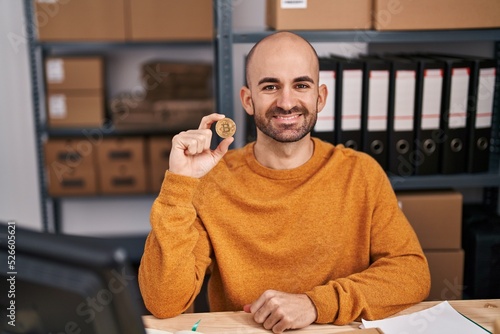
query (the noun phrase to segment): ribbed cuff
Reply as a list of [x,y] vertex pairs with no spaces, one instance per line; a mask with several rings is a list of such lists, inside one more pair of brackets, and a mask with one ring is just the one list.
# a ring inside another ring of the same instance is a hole
[[332,296],[332,286],[317,286],[312,290],[305,293],[312,301],[317,311],[317,316],[316,323],[323,324],[332,323],[337,318],[338,314],[338,300]]
[[197,188],[200,182],[200,179],[184,176],[172,173],[167,170],[163,181],[158,199],[159,200],[166,204],[172,205],[183,206],[192,206],[193,198]]

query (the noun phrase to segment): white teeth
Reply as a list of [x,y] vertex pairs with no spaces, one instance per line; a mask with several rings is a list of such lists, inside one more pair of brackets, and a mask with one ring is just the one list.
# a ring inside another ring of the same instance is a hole
[[287,116],[281,115],[280,116],[276,116],[277,118],[282,119],[288,119],[286,120],[293,119],[299,117],[298,115],[291,115]]

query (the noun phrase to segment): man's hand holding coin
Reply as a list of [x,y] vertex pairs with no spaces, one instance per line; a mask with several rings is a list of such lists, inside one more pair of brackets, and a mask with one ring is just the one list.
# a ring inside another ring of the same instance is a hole
[[198,129],[185,131],[181,132],[172,138],[172,147],[169,160],[169,171],[173,173],[196,178],[200,178],[208,173],[220,160],[228,150],[230,145],[235,140],[231,135],[221,141],[215,150],[211,150],[210,146],[213,134],[211,128],[212,124],[218,121],[225,119],[224,115],[214,113],[210,115],[203,117],[201,121]]

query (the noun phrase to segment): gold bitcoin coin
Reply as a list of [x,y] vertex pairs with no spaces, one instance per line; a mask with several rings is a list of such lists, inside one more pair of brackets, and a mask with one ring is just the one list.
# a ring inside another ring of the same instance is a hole
[[215,129],[218,135],[223,138],[226,138],[230,137],[234,135],[236,131],[236,126],[235,122],[231,119],[229,118],[225,118],[221,120],[219,120],[216,124]]

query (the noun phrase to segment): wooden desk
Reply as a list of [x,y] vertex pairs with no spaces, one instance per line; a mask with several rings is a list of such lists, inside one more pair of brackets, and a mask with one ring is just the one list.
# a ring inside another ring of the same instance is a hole
[[[202,319],[198,329],[201,333],[208,334],[212,333],[223,334],[268,334],[272,332],[264,329],[261,325],[254,322],[250,314],[242,312],[216,312],[212,313],[199,313],[183,314],[174,318],[166,319],[158,319],[152,316],[143,316],[145,327],[169,331],[182,330],[189,330],[196,321]],[[500,299],[492,300],[466,300],[448,301],[456,310],[492,332],[495,319],[500,318]],[[330,334],[339,333],[359,328],[360,323],[356,322],[345,326],[323,325],[313,324],[303,329],[293,331],[289,333],[317,333]],[[440,302],[422,302],[407,309],[394,316],[416,312],[434,306]]]

